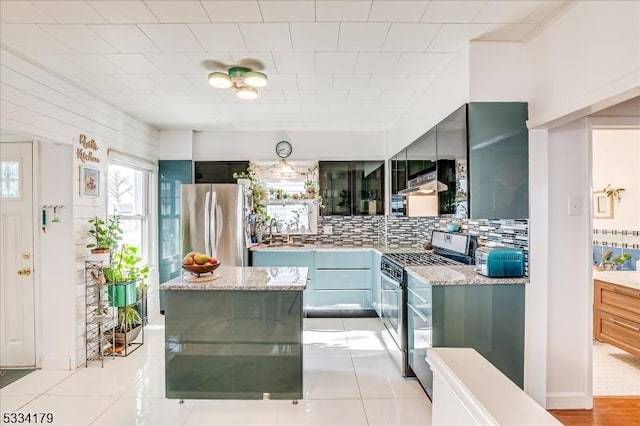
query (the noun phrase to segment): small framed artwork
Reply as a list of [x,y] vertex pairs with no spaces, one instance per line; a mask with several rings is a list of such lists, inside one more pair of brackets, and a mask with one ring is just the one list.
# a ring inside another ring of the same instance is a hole
[[96,197],[100,196],[100,170],[96,169],[86,166],[81,166],[80,187],[80,192],[82,196],[89,196]]
[[613,197],[609,195],[609,196],[604,192],[594,192],[593,197],[593,218],[613,218]]

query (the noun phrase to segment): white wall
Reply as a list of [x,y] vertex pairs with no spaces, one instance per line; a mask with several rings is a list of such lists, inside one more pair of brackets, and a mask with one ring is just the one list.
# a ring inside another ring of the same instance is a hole
[[470,57],[469,62],[469,102],[516,102],[526,101],[529,97],[529,78],[530,70],[527,65],[524,54],[525,50],[523,43],[513,42],[488,42],[472,41],[470,45],[469,53]]
[[[549,131],[547,144],[549,177],[548,186],[548,226],[549,238],[547,247],[535,245],[530,247],[532,260],[547,256],[548,268],[548,357],[547,384],[547,408],[579,408],[591,406],[591,382],[587,373],[591,368],[591,347],[592,325],[588,318],[592,302],[591,286],[585,284],[591,281],[590,259],[591,255],[591,200],[590,165],[591,153],[589,141],[590,130],[584,118]],[[581,211],[577,216],[569,215],[569,197],[578,197]],[[531,222],[535,224],[539,217],[531,215]],[[537,277],[534,284],[542,284],[537,279],[543,277]]]
[[332,132],[306,131],[268,131],[263,132],[195,132],[193,142],[193,157],[194,161],[208,160],[213,161],[232,160],[278,161],[275,151],[275,146],[278,141],[283,140],[289,141],[293,148],[292,154],[288,159],[295,161],[340,160],[380,160],[385,158],[385,151],[386,133],[382,131],[360,132],[356,131]]
[[193,138],[194,132],[191,130],[159,130],[159,160],[191,160],[193,157]]
[[[106,216],[106,177],[108,149],[114,149],[155,162],[158,156],[158,135],[155,129],[128,116],[85,91],[75,87],[4,49],[0,49],[1,66],[0,127],[19,134],[27,134],[42,142],[40,164],[42,171],[39,191],[41,199],[35,200],[36,205],[61,200],[67,207],[61,213],[63,220],[59,227],[51,230],[52,235],[42,236],[40,230],[36,231],[40,238],[36,245],[42,249],[36,255],[41,263],[40,279],[36,284],[39,289],[37,304],[42,310],[40,329],[38,334],[42,336],[40,362],[42,368],[73,368],[84,361],[84,261],[87,256],[88,229],[87,220],[93,216]],[[97,154],[101,161],[97,166],[102,173],[100,197],[81,197],[79,189],[80,164],[75,155],[80,133],[96,140],[99,147]],[[155,240],[151,252],[155,259]],[[46,145],[56,142],[67,146]],[[157,233],[152,227],[154,241]],[[64,246],[72,249],[64,253]],[[157,282],[157,273],[153,278]]]
[[527,44],[526,56],[531,73],[531,95],[529,99],[530,128],[538,127],[578,111],[582,111],[578,116],[588,115],[596,104],[606,108],[608,99],[616,97],[616,103],[638,95],[640,84],[640,1],[583,1],[577,3],[568,11]]
[[[43,330],[41,343],[42,353],[41,364],[43,368],[71,368],[70,361],[63,361],[67,357],[72,358],[74,354],[70,353],[60,356],[60,349],[64,348],[73,349],[76,344],[75,323],[76,325],[75,309],[60,309],[71,304],[70,293],[76,280],[74,265],[75,255],[74,242],[72,238],[74,226],[73,216],[74,208],[73,188],[74,174],[71,167],[61,167],[61,165],[68,165],[73,154],[73,147],[67,144],[37,143],[34,148],[37,152],[40,166],[35,184],[39,189],[41,203],[38,203],[36,210],[39,214],[42,205],[65,205],[56,214],[60,222],[51,222],[53,211],[49,208],[48,213],[49,222],[45,234],[38,225],[36,239],[40,242],[35,254],[40,253],[38,274],[41,280],[41,285],[37,298],[40,302],[40,326]],[[67,324],[66,330],[62,328],[62,324]],[[55,329],[56,324],[61,327]]]
[[549,245],[549,196],[550,180],[548,134],[547,130],[531,130],[529,134],[529,162],[538,166],[529,168],[529,181],[537,183],[529,186],[529,212],[530,216],[529,227],[529,270],[530,284],[526,287],[525,302],[525,331],[524,390],[541,405],[546,406],[547,384],[548,309],[549,257],[546,253],[546,249]]
[[616,188],[622,187],[626,190],[622,194],[621,202],[614,199],[613,218],[594,218],[593,227],[597,229],[640,230],[640,129],[594,129],[593,134],[593,191],[600,191],[609,184]]

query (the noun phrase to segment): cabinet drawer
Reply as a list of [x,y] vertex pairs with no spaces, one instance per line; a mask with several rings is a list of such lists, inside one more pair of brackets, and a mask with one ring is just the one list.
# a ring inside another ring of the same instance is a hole
[[311,270],[313,269],[313,253],[306,251],[302,252],[290,251],[275,252],[259,251],[253,251],[253,266],[258,266],[307,267]]
[[316,290],[314,293],[314,307],[318,310],[365,310],[372,309],[371,300],[371,290]]
[[597,315],[597,325],[598,333],[597,338],[599,340],[611,343],[637,356],[640,356],[640,324],[634,322],[627,319],[622,318],[600,311]]
[[315,273],[315,289],[365,289],[370,290],[371,288],[370,271],[366,270],[317,270]]
[[597,309],[603,310],[615,315],[624,317],[636,322],[640,323],[640,291],[630,288],[601,281],[595,279],[596,289],[594,298]]
[[315,251],[315,265],[317,269],[371,269],[372,259],[371,250],[355,251],[323,251]]

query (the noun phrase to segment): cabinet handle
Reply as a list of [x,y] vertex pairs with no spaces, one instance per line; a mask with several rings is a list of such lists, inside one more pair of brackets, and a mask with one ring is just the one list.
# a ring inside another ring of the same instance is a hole
[[611,290],[615,292],[623,294],[634,297],[640,298],[640,293],[636,293],[632,291],[624,290],[621,289],[617,287],[611,287]]
[[628,329],[635,331],[640,332],[640,327],[635,327],[622,322],[616,320],[612,318],[611,321],[615,324]]

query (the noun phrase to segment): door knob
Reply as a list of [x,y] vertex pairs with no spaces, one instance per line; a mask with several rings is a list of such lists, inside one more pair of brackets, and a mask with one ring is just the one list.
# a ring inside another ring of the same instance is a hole
[[18,270],[18,274],[22,276],[29,276],[31,273],[31,269],[27,267],[25,268],[21,268],[23,269]]

